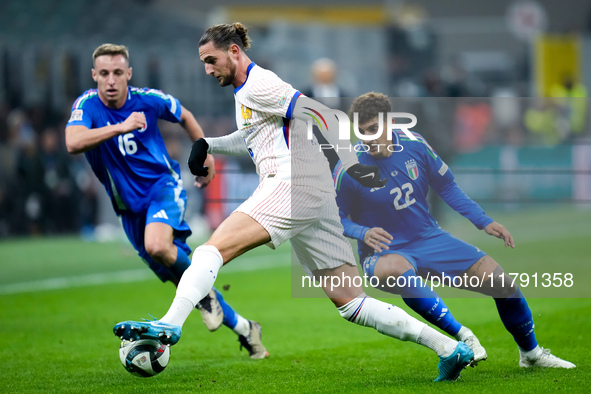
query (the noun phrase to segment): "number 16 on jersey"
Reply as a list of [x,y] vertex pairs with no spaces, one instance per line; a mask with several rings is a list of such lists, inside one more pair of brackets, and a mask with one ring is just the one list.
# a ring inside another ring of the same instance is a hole
[[119,135],[118,140],[118,147],[124,157],[127,153],[131,155],[137,152],[138,149],[137,144],[133,139],[135,134],[131,133],[128,133],[123,135]]

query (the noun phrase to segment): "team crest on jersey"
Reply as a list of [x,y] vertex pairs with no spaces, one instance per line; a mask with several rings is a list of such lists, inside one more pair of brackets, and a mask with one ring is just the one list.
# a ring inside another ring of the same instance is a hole
[[244,106],[245,105],[241,105],[241,112],[243,120],[244,120],[243,127],[246,127],[251,125],[250,121],[252,118],[252,109],[249,108]]
[[[143,132],[147,130],[147,120],[146,123],[144,126],[144,127],[138,129],[139,132]],[[139,112],[142,114],[144,114],[145,117],[145,113],[142,111]]]
[[418,178],[419,174],[417,165],[414,159],[405,162],[406,168],[409,175],[412,180],[416,180]]
[[73,121],[82,121],[83,119],[83,110],[81,109],[76,109],[72,111],[71,116],[69,120],[70,122]]

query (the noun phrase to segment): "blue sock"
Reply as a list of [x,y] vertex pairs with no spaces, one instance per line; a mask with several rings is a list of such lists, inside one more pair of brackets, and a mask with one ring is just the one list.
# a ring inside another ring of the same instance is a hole
[[225,302],[224,298],[218,290],[214,288],[216,292],[218,300],[222,308],[224,316],[223,320],[223,324],[232,329],[235,327],[238,321],[238,316],[231,306]]
[[[400,294],[407,305],[429,322],[435,325],[450,335],[454,336],[458,333],[462,326],[459,322],[457,322],[441,298],[433,291],[428,286],[424,286],[421,278],[417,276],[414,270],[411,269],[400,276],[405,278],[406,287],[398,287]],[[400,278],[397,283],[405,283]],[[415,277],[416,279],[416,287],[415,284]]]
[[533,317],[530,309],[519,288],[516,293],[507,299],[495,298],[495,302],[501,319],[505,327],[513,336],[515,341],[522,350],[529,351],[535,348],[538,344],[535,337]]
[[177,258],[174,264],[168,267],[167,268],[172,275],[178,280],[180,280],[184,271],[191,265],[191,261],[187,254],[183,250],[177,246]]

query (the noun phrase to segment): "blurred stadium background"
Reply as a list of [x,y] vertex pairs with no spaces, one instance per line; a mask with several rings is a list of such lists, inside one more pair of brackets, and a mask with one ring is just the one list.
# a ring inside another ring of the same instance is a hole
[[[82,234],[87,240],[122,236],[106,196],[81,155],[69,156],[65,150],[63,130],[74,98],[95,85],[90,76],[92,50],[104,42],[122,43],[130,47],[134,86],[158,88],[179,98],[199,119],[207,135],[221,135],[234,130],[232,89],[219,89],[215,80],[206,76],[198,58],[196,44],[205,27],[212,23],[239,20],[248,26],[254,42],[252,57],[260,64],[271,69],[303,92],[313,87],[311,65],[319,58],[331,58],[336,64],[336,82],[344,96],[353,97],[371,90],[406,99],[396,101],[397,110],[403,108],[418,115],[417,131],[423,133],[454,170],[462,187],[488,210],[511,210],[562,203],[582,210],[591,207],[591,153],[587,88],[591,82],[591,68],[583,66],[591,60],[591,1],[529,0],[505,0],[493,2],[460,1],[449,4],[434,0],[410,1],[314,1],[259,2],[162,0],[4,0],[0,7],[0,237],[64,234]],[[190,187],[187,215],[195,232],[208,232],[250,192],[257,181],[250,160],[218,159],[219,175],[215,184],[203,192]],[[189,145],[177,126],[163,123],[162,127],[171,155],[184,163]],[[441,221],[445,212],[434,198],[433,210]],[[184,173],[185,185],[192,185],[190,175]],[[570,96],[562,99],[546,98],[553,95]],[[570,90],[562,83],[570,79]]]

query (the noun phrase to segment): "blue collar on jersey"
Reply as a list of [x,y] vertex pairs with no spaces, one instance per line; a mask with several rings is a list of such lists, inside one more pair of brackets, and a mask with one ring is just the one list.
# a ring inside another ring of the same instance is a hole
[[252,68],[256,65],[255,62],[251,62],[248,67],[247,70],[247,76],[243,84],[242,84],[238,87],[234,89],[234,94],[236,94],[245,84],[248,79],[248,77]]

